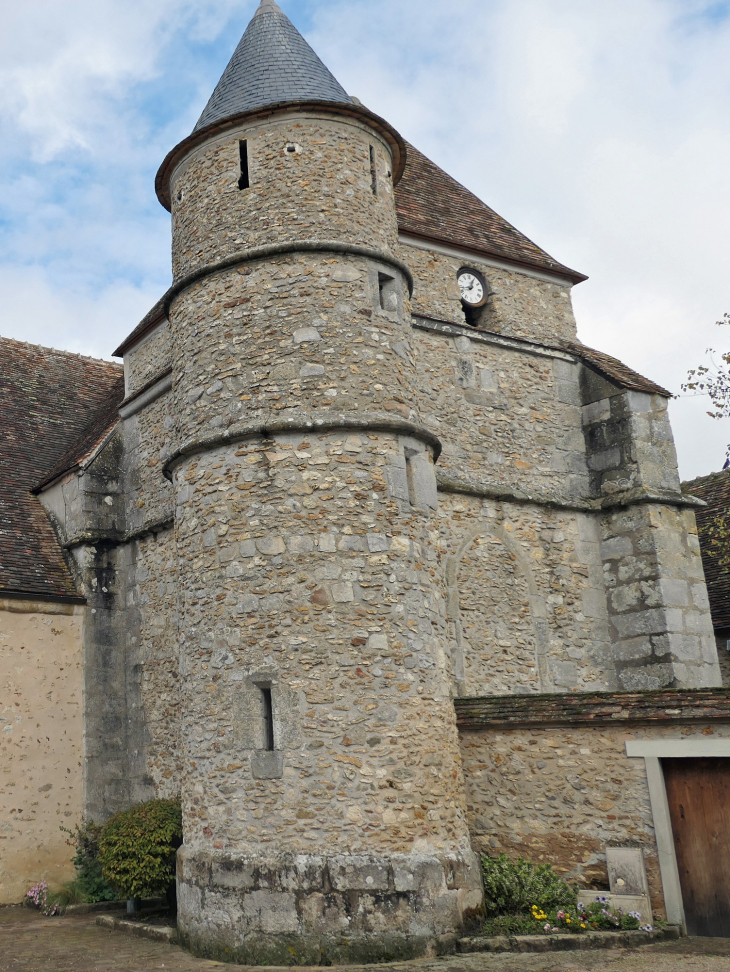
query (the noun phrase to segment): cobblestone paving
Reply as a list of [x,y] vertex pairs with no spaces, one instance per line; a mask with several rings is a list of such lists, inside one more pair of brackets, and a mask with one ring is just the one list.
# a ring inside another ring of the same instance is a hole
[[[134,938],[96,926],[95,915],[47,919],[25,908],[0,908],[0,972],[147,972],[164,969],[168,972],[207,972],[214,969],[230,972],[243,972],[244,967],[196,959],[174,946]],[[607,972],[730,972],[730,939],[684,939],[679,941],[636,949],[537,955],[466,955],[381,966],[347,967],[347,972],[501,972],[587,972],[598,969]]]

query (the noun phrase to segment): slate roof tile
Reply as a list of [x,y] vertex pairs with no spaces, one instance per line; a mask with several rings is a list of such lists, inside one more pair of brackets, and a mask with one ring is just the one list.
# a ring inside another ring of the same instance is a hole
[[77,592],[50,522],[40,502],[31,491],[71,449],[88,448],[90,440],[98,434],[99,423],[108,419],[113,402],[119,403],[123,395],[123,372],[119,365],[0,337],[0,593],[22,593],[44,597],[75,597]]
[[267,106],[286,102],[315,101],[353,104],[352,100],[295,27],[273,0],[262,0],[193,131],[197,132],[228,117]]

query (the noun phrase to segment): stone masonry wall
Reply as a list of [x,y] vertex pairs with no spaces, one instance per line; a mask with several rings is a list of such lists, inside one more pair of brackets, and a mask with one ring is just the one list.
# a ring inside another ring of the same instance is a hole
[[441,560],[445,574],[449,641],[457,694],[468,696],[564,691],[571,689],[607,691],[616,687],[616,672],[608,635],[606,602],[596,517],[562,510],[439,493],[439,507]]
[[405,401],[403,376],[409,363],[403,344],[409,333],[404,322],[406,289],[397,271],[390,270],[401,290],[393,310],[382,309],[379,300],[377,268],[362,258],[306,254],[246,264],[229,273],[211,276],[192,287],[173,306],[175,340],[174,357],[176,378],[174,415],[178,444],[195,428],[202,434],[224,430],[233,435],[237,428],[266,428],[268,423],[292,421],[302,413],[330,420],[344,414],[357,416],[365,409],[388,420],[418,419],[411,401]]
[[590,491],[580,413],[579,367],[568,355],[532,354],[523,349],[484,342],[464,328],[462,336],[454,337],[414,328],[407,340],[407,353],[414,356],[417,369],[418,408],[427,427],[439,436],[445,449],[439,461],[439,471],[473,483],[500,484],[524,491],[531,490],[559,498],[586,500]]
[[465,774],[470,827],[475,848],[491,855],[503,850],[511,856],[522,856],[534,862],[550,862],[569,882],[600,891],[608,888],[605,858],[605,845],[637,845],[643,847],[653,909],[656,917],[666,917],[643,758],[626,758],[625,740],[635,738],[728,738],[730,727],[699,725],[694,726],[571,728],[488,730],[461,730],[460,739]]
[[70,849],[59,826],[71,829],[81,820],[83,783],[82,662],[82,606],[45,603],[0,598],[0,763],[0,905],[21,903],[28,889],[43,879],[54,889],[74,877]]
[[611,637],[619,664],[619,684],[623,689],[657,689],[671,684],[689,688],[722,684],[698,540],[694,512],[688,509],[648,504],[612,511],[601,518],[602,551],[611,625]]
[[134,415],[123,421],[124,446],[125,518],[126,531],[131,534],[149,526],[172,520],[174,513],[174,498],[170,481],[163,475],[161,456],[164,450],[173,422],[170,412],[170,394],[165,394],[156,399]]
[[[186,799],[186,843],[193,847],[246,850],[287,848],[310,853],[438,851],[463,842],[462,808],[458,796],[459,766],[449,742],[456,739],[443,655],[444,604],[433,584],[425,516],[387,496],[387,471],[399,449],[396,437],[345,434],[277,437],[275,441],[243,443],[234,450],[209,452],[176,471],[179,500],[177,527],[179,553],[199,580],[183,587],[187,618],[183,690],[188,755],[198,769]],[[276,751],[282,755],[277,781],[261,783],[264,761],[258,684],[270,683],[277,720]],[[411,645],[420,644],[422,663],[411,664]]]
[[131,733],[136,739],[132,769],[135,803],[152,797],[169,798],[179,795],[183,764],[180,742],[180,707],[178,623],[178,564],[174,532],[171,527],[158,533],[143,536],[129,545],[129,564],[127,582],[127,610],[126,661],[128,676],[128,717]]
[[[175,279],[248,248],[301,239],[331,239],[393,251],[397,243],[392,184],[392,160],[389,146],[373,130],[351,119],[341,120],[312,112],[295,116],[282,114],[229,132],[190,152],[176,168],[171,179],[173,234],[173,274]],[[251,188],[239,190],[240,165],[239,140],[247,139]],[[369,146],[374,148],[377,174],[377,193],[373,193]]]
[[576,326],[571,303],[571,285],[566,282],[544,280],[522,272],[492,267],[473,255],[453,256],[409,245],[406,238],[401,240],[399,254],[412,270],[415,280],[412,313],[464,325],[465,317],[456,273],[463,267],[473,267],[481,272],[487,282],[489,299],[479,315],[478,327],[505,335],[549,344],[558,342],[562,339],[575,340]]
[[162,372],[170,366],[170,353],[169,326],[166,321],[158,326],[125,354],[124,362],[125,368],[125,389],[126,395],[134,394],[146,385]]

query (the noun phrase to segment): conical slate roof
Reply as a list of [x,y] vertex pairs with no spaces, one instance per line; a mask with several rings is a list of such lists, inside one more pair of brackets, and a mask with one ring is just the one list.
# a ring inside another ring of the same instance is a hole
[[353,104],[352,100],[291,22],[273,0],[262,0],[193,131],[197,131],[226,118],[245,112],[284,102],[317,101]]

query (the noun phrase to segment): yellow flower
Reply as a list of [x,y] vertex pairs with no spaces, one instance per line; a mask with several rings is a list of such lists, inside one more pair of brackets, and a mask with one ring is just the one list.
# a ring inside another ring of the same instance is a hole
[[586,924],[585,923],[581,923],[581,928],[586,928]]

